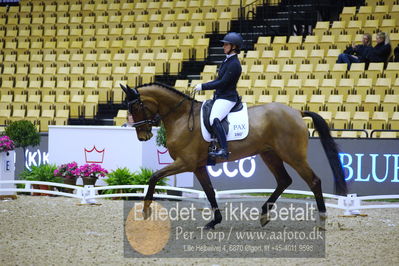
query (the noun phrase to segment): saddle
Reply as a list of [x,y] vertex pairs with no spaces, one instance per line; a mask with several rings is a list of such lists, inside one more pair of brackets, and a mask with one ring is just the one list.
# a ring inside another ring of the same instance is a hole
[[[203,104],[202,109],[203,123],[208,132],[213,132],[212,125],[211,127],[209,119],[211,112],[212,108],[215,101],[213,98],[212,100],[208,100]],[[243,105],[241,101],[241,95],[233,108],[231,109],[230,113],[232,113],[240,111],[243,109]],[[226,116],[221,122],[224,129],[227,135],[229,131],[229,127],[228,116]]]

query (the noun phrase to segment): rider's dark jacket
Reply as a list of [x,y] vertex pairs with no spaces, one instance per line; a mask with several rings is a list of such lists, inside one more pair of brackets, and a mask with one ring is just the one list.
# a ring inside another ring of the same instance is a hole
[[216,80],[206,83],[202,84],[202,90],[215,90],[215,99],[225,99],[231,101],[237,102],[238,99],[238,95],[236,86],[241,74],[242,70],[240,62],[237,55],[233,55],[224,62],[221,65],[218,72],[218,76]]

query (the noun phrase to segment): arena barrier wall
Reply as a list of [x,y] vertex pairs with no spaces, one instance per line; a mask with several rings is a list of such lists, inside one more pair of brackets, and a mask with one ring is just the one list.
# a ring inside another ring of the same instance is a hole
[[[148,185],[129,185],[96,187],[92,186],[76,186],[57,183],[36,181],[16,180],[9,180],[5,181],[0,181],[0,184],[14,185],[17,184],[24,184],[26,188],[0,188],[0,192],[16,192],[39,193],[43,193],[80,199],[80,204],[96,204],[96,199],[105,198],[136,197],[144,197],[148,189]],[[334,202],[327,202],[325,206],[343,210],[345,215],[360,214],[360,210],[364,209],[387,208],[399,208],[399,203],[377,203],[364,202],[368,200],[399,199],[399,194],[395,195],[361,196],[359,197],[355,194],[349,194],[345,197],[331,194],[323,193],[323,197],[331,200]],[[156,186],[156,190],[181,191],[183,196],[178,196],[165,194],[155,193],[154,198],[181,200],[186,200],[196,202],[202,204],[206,207],[210,208],[208,201],[204,192],[199,190],[184,188],[165,186]],[[219,203],[224,202],[240,201],[244,198],[232,198],[231,195],[241,195],[263,193],[272,193],[274,189],[240,189],[238,190],[229,190],[219,191],[215,190],[216,197]],[[142,193],[128,193],[100,194],[97,192],[113,189],[143,189]],[[75,190],[71,193],[53,190],[33,189],[31,185],[47,185],[58,189],[67,188]],[[310,191],[290,190],[284,192],[288,194],[313,195]],[[259,197],[259,201],[265,201],[265,197]]]

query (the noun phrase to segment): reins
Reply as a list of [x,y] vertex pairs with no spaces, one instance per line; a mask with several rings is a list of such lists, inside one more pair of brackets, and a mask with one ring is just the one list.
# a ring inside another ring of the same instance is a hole
[[[136,128],[145,125],[149,125],[154,126],[158,125],[160,121],[164,119],[173,112],[177,110],[183,103],[187,98],[185,97],[179,102],[165,114],[163,115],[159,114],[155,114],[153,119],[147,119],[147,117],[146,108],[148,111],[148,108],[144,106],[144,105],[140,98],[137,99],[128,103],[128,108],[130,113],[130,106],[135,103],[138,102],[144,114],[144,120],[137,122],[133,123],[132,126]],[[194,114],[194,107],[195,97],[196,91],[193,91],[190,95],[191,99],[192,97],[191,104],[188,119],[188,127],[189,131],[193,131],[195,123]],[[192,121],[192,125],[190,127],[190,117]]]
[[[194,128],[195,124],[194,113],[194,105],[196,92],[197,91],[193,90],[190,96],[192,97],[192,99],[189,113],[188,120],[188,128],[190,132],[192,132]],[[192,119],[192,125],[190,128],[190,116]]]

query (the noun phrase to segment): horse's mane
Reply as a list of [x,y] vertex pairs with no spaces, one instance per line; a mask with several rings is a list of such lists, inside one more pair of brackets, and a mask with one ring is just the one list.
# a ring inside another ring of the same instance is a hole
[[191,101],[193,101],[197,102],[197,100],[196,100],[190,96],[176,89],[169,85],[158,82],[152,82],[154,83],[149,83],[141,85],[135,88],[138,89],[144,87],[152,86],[154,85],[162,87],[174,93],[187,99]]

